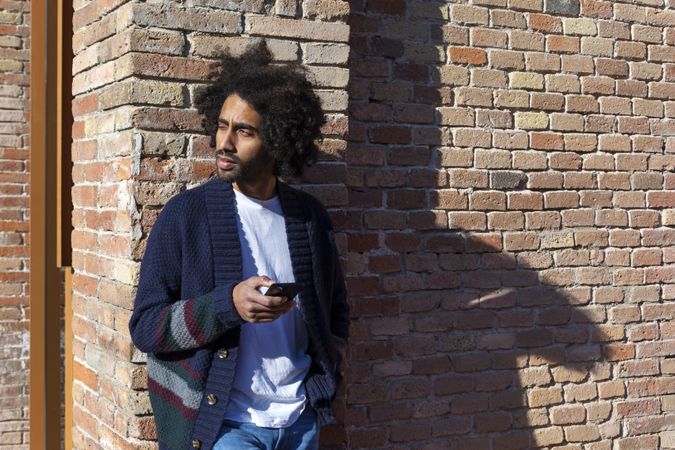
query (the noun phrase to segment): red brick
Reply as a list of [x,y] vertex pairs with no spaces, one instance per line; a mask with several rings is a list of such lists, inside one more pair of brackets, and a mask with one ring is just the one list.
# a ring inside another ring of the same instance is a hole
[[660,410],[660,401],[657,399],[652,399],[650,400],[638,400],[619,402],[616,405],[617,414],[621,417],[640,416],[659,414]]
[[479,170],[453,169],[449,171],[450,179],[450,187],[465,188],[471,187],[480,188],[484,188],[488,186],[488,176],[487,171]]
[[529,445],[529,433],[522,431],[514,431],[516,432],[502,433],[493,438],[492,437],[492,442],[493,448],[497,448],[505,450],[520,449],[527,448]]
[[491,17],[493,25],[496,26],[513,27],[522,29],[526,28],[526,21],[523,13],[513,11],[501,10],[498,9],[491,11]]
[[612,2],[607,1],[593,0],[581,0],[580,4],[581,8],[581,12],[584,17],[611,18],[612,16]]
[[410,143],[412,138],[410,127],[404,127],[388,126],[386,127],[375,127],[370,129],[370,137],[373,143],[390,144],[406,144]]
[[546,46],[548,51],[559,53],[578,53],[580,50],[580,41],[578,37],[565,36],[555,35],[549,35],[546,40]]
[[450,62],[456,64],[460,64],[483,65],[487,63],[487,55],[484,50],[465,47],[450,47],[448,51]]
[[538,210],[543,209],[543,194],[536,192],[514,192],[508,194],[508,209],[517,210]]
[[483,213],[475,212],[450,212],[448,215],[450,229],[471,230],[484,230],[486,227],[486,215]]
[[506,48],[507,37],[508,37],[506,32],[499,30],[495,30],[483,28],[474,28],[473,26],[470,30],[472,45],[477,47]]
[[406,4],[405,0],[373,0],[368,3],[368,11],[375,13],[391,15],[404,15],[406,11]]
[[355,430],[350,433],[349,442],[353,445],[359,448],[369,448],[380,447],[387,443],[387,429],[384,427],[369,427],[365,429]]
[[528,26],[533,29],[546,32],[554,33],[556,32],[560,33],[562,30],[562,23],[559,17],[552,16],[547,14],[534,13],[530,13],[528,16]]
[[675,207],[675,192],[657,191],[647,192],[647,205],[652,208],[670,208]]
[[474,192],[470,197],[470,209],[475,210],[506,210],[506,197],[504,193],[498,192],[480,191],[482,192]]
[[522,50],[545,51],[545,37],[542,33],[526,31],[512,30],[510,36],[510,46],[514,49]]
[[621,96],[640,97],[646,97],[647,95],[648,87],[646,83],[641,81],[633,80],[617,80],[617,95]]
[[[593,76],[585,76],[581,77],[582,85],[582,93],[587,94],[593,94],[612,95],[615,91],[615,83],[613,79],[609,77]],[[605,98],[600,98],[600,110],[604,112],[605,107],[609,110],[610,106],[605,106],[601,101]],[[622,99],[618,101],[629,100],[627,99]],[[611,107],[615,105],[610,103]],[[629,101],[625,104],[628,105]]]
[[561,134],[554,133],[536,132],[532,132],[530,137],[531,141],[531,146],[536,149],[557,150],[563,150],[563,135]]
[[423,64],[407,63],[397,63],[394,67],[394,77],[398,80],[416,82],[425,82],[429,76],[429,67]]

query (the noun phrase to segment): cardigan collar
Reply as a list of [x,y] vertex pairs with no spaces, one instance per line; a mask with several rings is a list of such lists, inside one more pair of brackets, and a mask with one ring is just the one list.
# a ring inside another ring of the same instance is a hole
[[[214,286],[242,282],[242,255],[238,235],[236,201],[231,183],[214,177],[206,183],[206,202],[208,224],[210,232],[213,257]],[[314,275],[310,239],[311,225],[306,207],[294,190],[284,182],[278,181],[277,188],[286,226],[287,237],[293,272],[296,281],[300,286],[300,311],[310,331],[310,335],[319,331],[312,329],[317,325],[316,308],[316,292],[314,288]]]

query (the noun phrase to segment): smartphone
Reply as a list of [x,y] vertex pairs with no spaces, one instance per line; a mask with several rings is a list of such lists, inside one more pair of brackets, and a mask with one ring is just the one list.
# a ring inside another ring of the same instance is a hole
[[299,285],[296,283],[275,283],[270,286],[264,294],[268,296],[275,296],[286,297],[289,301],[295,298],[299,291]]

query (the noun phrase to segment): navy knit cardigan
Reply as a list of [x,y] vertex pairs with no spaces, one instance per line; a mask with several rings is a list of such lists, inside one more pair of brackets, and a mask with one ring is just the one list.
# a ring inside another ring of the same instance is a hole
[[[228,402],[237,360],[241,319],[233,305],[232,290],[242,279],[242,263],[234,193],[231,183],[215,178],[197,187],[178,194],[166,204],[153,227],[142,262],[135,306],[130,322],[131,337],[137,347],[148,354],[148,384],[160,448],[164,450],[182,450],[192,448],[211,449],[217,437]],[[349,312],[346,292],[329,218],[323,206],[313,197],[278,181],[278,192],[285,220],[293,271],[296,281],[300,284],[299,309],[309,332],[312,367],[304,383],[310,403],[317,412],[321,426],[335,419],[330,406],[340,381],[339,360],[347,337]]]

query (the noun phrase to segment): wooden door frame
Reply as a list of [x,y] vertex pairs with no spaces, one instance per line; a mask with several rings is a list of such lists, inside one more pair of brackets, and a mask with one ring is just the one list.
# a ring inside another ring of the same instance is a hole
[[[70,317],[71,250],[70,246],[71,214],[70,187],[72,183],[70,156],[72,117],[71,111],[72,23],[72,0],[32,0],[31,6],[30,107],[30,307],[30,353],[29,398],[30,450],[59,448],[62,439],[61,414],[61,393],[65,389],[65,449],[72,448],[70,433],[72,418],[71,384],[72,380]],[[65,383],[61,385],[61,338],[62,318],[60,297],[62,290],[61,278],[63,271],[65,276],[65,321],[66,326]]]

